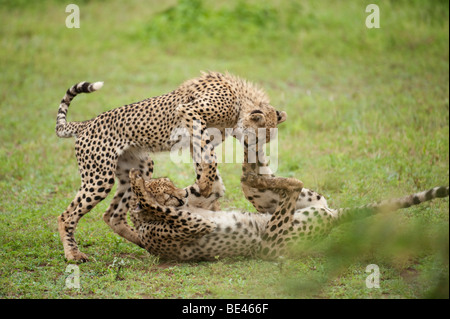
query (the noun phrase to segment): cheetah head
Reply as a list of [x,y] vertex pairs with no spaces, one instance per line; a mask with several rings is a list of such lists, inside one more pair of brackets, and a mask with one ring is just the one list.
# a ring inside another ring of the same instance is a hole
[[187,192],[183,189],[177,188],[169,178],[158,178],[156,179],[152,179],[145,183],[146,188],[159,204],[165,206],[173,206],[177,207],[186,205],[186,200]]
[[[145,181],[145,187],[144,191],[148,193],[149,197],[156,201],[159,204],[165,206],[180,207],[185,205],[187,201],[186,197],[187,193],[184,189],[180,189],[175,186],[169,178],[159,178]],[[130,202],[130,208],[129,215],[132,222],[137,229],[144,223],[147,223],[156,220],[153,214],[148,214],[143,208],[136,195],[133,192]]]
[[258,134],[259,130],[257,129],[266,129],[266,143],[270,142],[270,129],[277,128],[279,124],[283,123],[287,118],[287,113],[283,111],[279,111],[275,109],[269,104],[260,104],[259,107],[255,107],[248,110],[244,112],[242,119],[238,122],[237,127],[237,131],[244,135]]
[[[159,204],[163,206],[167,206],[180,207],[185,205],[187,201],[186,197],[188,193],[183,189],[177,188],[169,178],[158,178],[145,181],[145,191]],[[137,212],[141,210],[141,205],[134,196],[134,200],[131,206],[134,207],[134,211]]]

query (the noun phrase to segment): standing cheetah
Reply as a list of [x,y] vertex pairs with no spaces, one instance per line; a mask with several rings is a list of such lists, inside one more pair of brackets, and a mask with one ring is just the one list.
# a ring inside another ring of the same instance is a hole
[[[119,235],[136,244],[142,245],[135,230],[126,223],[126,215],[129,208],[128,201],[131,195],[128,171],[134,167],[143,169],[149,152],[168,151],[178,140],[172,135],[177,128],[185,128],[190,136],[202,141],[198,146],[191,142],[191,153],[195,161],[197,176],[196,183],[192,186],[193,202],[198,197],[209,198],[214,189],[216,196],[208,202],[209,208],[217,208],[217,198],[223,195],[224,188],[217,167],[212,141],[206,129],[215,127],[221,131],[223,140],[226,136],[225,128],[243,129],[255,119],[253,115],[263,112],[267,114],[264,125],[268,128],[272,128],[286,119],[286,113],[277,111],[272,107],[266,94],[260,89],[248,82],[232,75],[211,72],[187,81],[170,93],[107,111],[90,120],[81,122],[66,122],[66,116],[70,103],[77,94],[94,92],[102,87],[102,82],[91,83],[83,82],[73,86],[67,91],[59,107],[56,124],[56,133],[58,137],[76,137],[75,149],[81,180],[81,186],[76,196],[67,208],[58,218],[58,228],[64,248],[65,256],[68,260],[87,261],[87,256],[78,249],[74,236],[75,229],[80,219],[109,194],[117,177],[120,183],[109,207],[103,216],[104,221]],[[213,141],[215,145],[222,141]]]

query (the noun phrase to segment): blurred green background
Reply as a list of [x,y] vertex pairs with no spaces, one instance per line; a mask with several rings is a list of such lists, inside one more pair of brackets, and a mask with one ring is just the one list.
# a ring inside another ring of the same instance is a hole
[[[65,26],[67,1],[0,1],[0,298],[432,298],[448,297],[448,199],[439,200],[393,214],[373,217],[345,224],[335,229],[325,240],[296,249],[296,257],[272,262],[241,259],[223,259],[213,263],[178,263],[163,262],[115,235],[100,218],[111,199],[105,200],[81,220],[76,236],[82,251],[90,255],[91,262],[81,265],[81,290],[65,288],[66,263],[57,231],[56,218],[72,200],[80,184],[73,148],[74,141],[58,139],[54,132],[57,107],[67,88],[80,81],[105,81],[105,86],[95,94],[78,96],[71,106],[67,120],[86,120],[112,108],[169,92],[185,80],[199,75],[201,70],[228,71],[258,84],[267,91],[274,105],[288,113],[288,120],[280,126],[278,176],[297,176],[307,187],[325,194],[331,207],[353,206],[449,184],[449,6],[447,1],[378,1],[381,29],[366,28],[365,1],[156,1],[77,1],[80,11],[80,28],[69,29]],[[227,191],[221,207],[253,210],[242,196],[239,184],[240,164],[220,164]],[[168,160],[168,154],[157,154],[155,175],[172,177],[180,186],[189,185],[195,179],[191,164],[176,165]],[[377,264],[380,269],[380,289],[368,289],[365,284],[367,264]]]

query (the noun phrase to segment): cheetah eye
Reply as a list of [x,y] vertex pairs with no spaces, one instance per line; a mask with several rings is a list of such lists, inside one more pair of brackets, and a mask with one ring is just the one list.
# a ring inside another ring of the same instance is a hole
[[257,114],[262,114],[264,113],[260,110],[253,110],[250,114],[250,115]]

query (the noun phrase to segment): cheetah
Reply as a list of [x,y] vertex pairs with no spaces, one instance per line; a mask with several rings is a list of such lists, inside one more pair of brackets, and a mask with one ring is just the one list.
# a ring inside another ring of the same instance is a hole
[[[90,93],[98,90],[103,86],[103,82],[81,82],[68,89],[59,106],[56,123],[56,135],[63,138],[76,137],[75,150],[81,181],[81,185],[74,199],[66,209],[58,218],[58,228],[67,260],[87,261],[88,257],[78,249],[74,234],[79,220],[102,200],[106,198],[112,189],[116,178],[119,183],[112,201],[103,216],[104,221],[119,235],[136,244],[141,245],[138,233],[126,222],[126,217],[131,190],[128,174],[132,167],[143,169],[149,153],[167,151],[181,139],[173,134],[178,129],[185,129],[190,136],[198,139],[190,143],[191,155],[194,159],[196,174],[196,183],[190,187],[191,202],[209,209],[218,209],[218,198],[223,196],[224,188],[217,166],[214,150],[214,146],[223,141],[228,133],[226,128],[245,129],[248,124],[259,120],[255,115],[265,113],[265,126],[271,128],[286,120],[287,113],[273,109],[265,92],[253,84],[227,73],[210,72],[185,82],[172,92],[107,111],[90,120],[79,122],[67,122],[66,117],[69,106],[73,98],[80,93]],[[222,141],[212,140],[208,133],[207,128],[217,128],[222,134]]]
[[[259,174],[255,163],[244,163],[241,183],[248,188],[264,191],[264,196],[252,199],[256,206],[265,205],[266,201],[258,202],[265,196],[278,201],[274,210],[271,204],[270,212],[253,213],[236,211],[211,211],[189,205],[188,198],[188,190],[177,188],[168,178],[144,179],[140,170],[134,169],[130,170],[130,179],[134,195],[131,206],[130,217],[138,232],[143,246],[151,253],[165,259],[180,261],[210,261],[220,257],[242,256],[269,259],[285,255],[290,244],[325,235],[338,223],[361,211],[372,213],[383,211],[391,211],[416,205],[431,199],[449,197],[449,187],[436,187],[426,191],[400,198],[388,200],[355,208],[330,209],[323,197],[318,200],[316,193],[308,189],[303,197],[303,183],[295,178],[285,178]],[[152,167],[153,163],[150,159],[147,166]],[[310,207],[303,207],[309,203]]]

